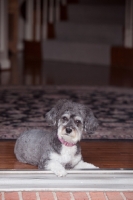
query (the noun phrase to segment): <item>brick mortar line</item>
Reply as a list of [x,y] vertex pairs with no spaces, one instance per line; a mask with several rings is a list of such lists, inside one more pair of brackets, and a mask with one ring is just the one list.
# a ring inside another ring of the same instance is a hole
[[18,192],[19,200],[23,200],[22,193],[23,192]]
[[122,195],[123,200],[127,200],[127,199],[123,193],[124,192],[120,192],[121,197]]
[[91,200],[91,196],[90,196],[89,192],[86,192],[86,194],[89,200]]
[[54,199],[54,200],[58,200],[57,197],[56,192],[52,192]]
[[[15,192],[18,194],[19,200],[23,200],[22,192]],[[119,192],[119,193],[123,200],[127,200],[127,199],[123,192]],[[36,200],[41,200],[39,193],[40,192],[35,192],[36,198]],[[73,192],[69,192],[70,196],[70,200],[75,200],[75,198],[73,194]],[[5,200],[5,193],[7,192],[1,192],[1,200]],[[56,193],[57,192],[52,192],[54,200],[58,200]],[[89,200],[91,200],[91,197],[89,192],[83,192],[87,195],[88,199]],[[109,200],[107,195],[106,192],[103,192],[105,199],[105,200]]]
[[36,200],[41,200],[40,197],[39,192],[36,192]]
[[1,192],[2,198],[2,200],[5,200],[5,197],[4,192]]
[[104,196],[106,200],[109,200],[107,196],[106,192],[103,192]]
[[71,200],[75,200],[75,199],[72,192],[69,193],[70,195]]

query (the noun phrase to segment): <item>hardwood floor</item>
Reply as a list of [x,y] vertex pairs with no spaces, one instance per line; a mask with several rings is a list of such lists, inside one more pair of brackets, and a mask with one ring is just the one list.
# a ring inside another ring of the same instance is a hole
[[[11,69],[7,70],[1,70],[0,73],[0,85],[8,86],[13,85],[13,86],[24,85],[30,85],[34,86],[39,85],[55,85],[80,86],[101,86],[108,85],[109,83],[109,70],[110,70],[109,66],[104,66],[94,65],[88,64],[59,61],[46,60],[41,63],[40,64],[40,61],[33,62],[35,61],[24,62],[23,58],[23,54],[21,52],[16,55],[12,55],[10,59],[11,63]],[[72,75],[75,74],[74,76]]]
[[[124,168],[129,169],[133,168],[133,141],[129,140],[92,140],[88,141],[83,141],[81,142],[82,154],[85,161],[88,162],[92,163],[98,166],[102,169],[104,168],[108,169],[115,168],[115,169]],[[0,169],[5,169],[3,170],[10,169],[36,169],[36,167],[31,165],[21,163],[16,160],[14,153],[14,148],[15,140],[0,140]]]

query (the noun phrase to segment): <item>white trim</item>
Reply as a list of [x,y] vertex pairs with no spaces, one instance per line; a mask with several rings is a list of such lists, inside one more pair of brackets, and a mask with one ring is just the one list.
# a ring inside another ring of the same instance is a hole
[[4,50],[3,49],[3,45],[2,34],[2,15],[3,17],[2,12],[2,0],[0,0],[0,31],[1,29],[0,34],[0,51]]
[[56,0],[55,10],[56,8],[55,12],[56,10],[56,21],[59,21],[60,19],[60,0]]
[[133,170],[81,170],[75,171],[77,170],[68,171],[68,173],[66,177],[60,178],[56,177],[51,171],[27,170],[23,171],[16,170],[12,170],[2,171],[1,169],[0,174],[0,191],[34,191],[32,190],[39,191],[133,191]]
[[0,65],[1,69],[9,69],[10,67],[10,62],[8,56],[8,34],[7,36],[8,30],[8,15],[7,10],[8,10],[7,8],[8,4],[7,0],[0,0]]
[[43,0],[43,9],[42,13],[43,11],[43,16],[42,29],[42,39],[45,39],[43,40],[47,39],[47,16],[48,10],[47,9],[48,5],[48,1],[47,0]]
[[36,41],[40,41],[41,38],[40,37],[41,23],[41,4],[40,0],[36,0],[36,16],[35,31],[35,39]]
[[49,0],[49,17],[48,22],[52,24],[54,20],[54,1],[53,0]]
[[5,34],[6,36],[7,22],[6,24],[7,20],[7,12],[6,11],[7,1],[1,0],[0,1],[0,33],[1,31],[0,36],[0,51],[4,51],[5,49],[5,45],[6,39]]
[[133,46],[133,1],[131,0],[126,0],[125,13],[125,29],[124,42],[124,46],[130,48],[132,48]]
[[26,16],[25,31],[25,39],[28,40],[33,40],[33,0],[27,0],[26,3]]

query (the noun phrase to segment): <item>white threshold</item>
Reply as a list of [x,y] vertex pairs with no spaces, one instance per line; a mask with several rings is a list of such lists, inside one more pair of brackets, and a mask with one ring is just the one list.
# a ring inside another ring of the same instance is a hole
[[77,170],[72,170],[68,171],[68,173],[66,177],[62,177],[60,178],[58,177],[50,171],[30,170],[22,170],[24,171],[18,170],[0,170],[0,191],[133,191],[133,170],[81,170],[75,171]]

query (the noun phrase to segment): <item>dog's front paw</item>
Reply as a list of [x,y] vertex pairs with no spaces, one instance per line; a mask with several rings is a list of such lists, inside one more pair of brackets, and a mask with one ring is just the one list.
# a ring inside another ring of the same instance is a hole
[[62,177],[67,175],[67,171],[65,169],[59,162],[55,161],[51,161],[51,163],[50,161],[47,169],[50,169],[53,173],[59,177]]
[[66,170],[62,168],[63,169],[54,169],[53,172],[59,177],[63,177],[67,175],[67,174]]

